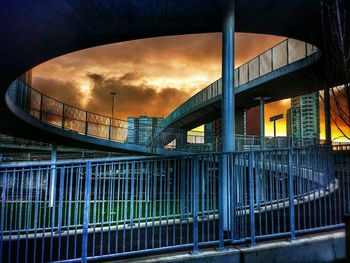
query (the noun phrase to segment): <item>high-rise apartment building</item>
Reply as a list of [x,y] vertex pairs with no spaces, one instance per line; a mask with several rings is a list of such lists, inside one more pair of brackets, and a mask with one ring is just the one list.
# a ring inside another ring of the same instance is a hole
[[297,143],[301,137],[301,127],[300,108],[298,107],[292,107],[287,110],[287,115],[286,119],[287,123],[287,137],[291,138],[295,145]]
[[156,135],[157,133],[158,128],[161,127],[162,123],[164,119],[159,117],[140,116],[139,118],[133,117],[128,117],[128,128],[127,143],[139,144],[144,145],[148,145],[151,141],[152,137]]
[[320,130],[319,107],[319,93],[317,92],[306,95],[292,98],[291,103],[291,108],[287,112],[287,136],[291,138],[295,145],[300,140],[307,141],[318,141],[320,136]]

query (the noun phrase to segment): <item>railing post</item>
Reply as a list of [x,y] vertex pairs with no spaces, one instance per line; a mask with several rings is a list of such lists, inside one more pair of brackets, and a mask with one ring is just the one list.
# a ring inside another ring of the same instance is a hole
[[82,254],[81,259],[82,257],[82,262],[86,262],[87,260],[88,239],[89,216],[90,210],[89,212],[90,206],[90,197],[91,177],[91,162],[87,162],[86,165],[85,185],[84,194],[84,213],[83,226],[82,247]]
[[229,173],[231,176],[231,186],[230,184],[231,191],[231,197],[230,195],[231,201],[231,243],[235,242],[236,236],[236,215],[237,195],[238,194],[237,187],[237,179],[238,175],[236,161],[235,163],[236,157],[236,153],[230,153],[229,156]]
[[219,158],[219,207],[219,246],[217,250],[221,251],[225,250],[224,241],[224,197],[225,199],[224,192],[224,187],[227,185],[224,185],[224,180],[223,176],[220,176],[222,174],[227,174],[227,170],[226,172],[222,171],[227,168],[224,164],[227,164],[226,160],[223,159],[226,158],[227,153],[223,153],[218,156]]
[[249,68],[250,62],[248,62],[247,65],[247,71],[248,75],[247,73],[248,77],[247,82],[251,81],[250,80],[250,66]]
[[198,220],[199,200],[199,170],[198,166],[199,164],[198,157],[196,156],[194,157],[193,158],[193,251],[190,253],[195,255],[199,253],[198,242]]
[[240,84],[240,68],[238,68],[237,71],[237,80],[238,78],[237,83],[237,88]]
[[110,122],[109,127],[109,140],[111,140],[112,134],[112,118],[109,118]]
[[273,48],[271,48],[271,71],[275,70],[274,69],[273,62]]
[[329,183],[333,180],[335,176],[334,175],[334,165],[333,167],[334,161],[334,157],[332,153],[332,146],[330,145],[328,145],[326,150],[327,154],[328,164],[328,171],[327,175],[328,179],[327,183]]
[[43,109],[43,95],[44,94],[40,93],[40,116],[39,114],[40,121],[42,121]]
[[[59,196],[58,215],[58,230],[59,237],[57,251],[58,249],[58,261],[60,260],[61,252],[61,230],[62,226],[63,208],[64,190],[65,169],[65,168],[64,167],[60,169],[60,175]],[[69,229],[68,230],[69,232]]]
[[85,112],[85,135],[88,135],[88,112]]
[[65,104],[61,104],[63,105],[62,108],[62,129],[64,129],[65,119]]
[[[4,231],[5,213],[6,201],[7,183],[7,177],[8,175],[6,170],[3,174],[2,179],[2,186],[1,205],[1,213],[0,232],[1,237],[0,242],[0,260],[2,259],[3,251],[3,247]],[[19,255],[16,256],[19,257]]]
[[28,91],[29,89],[28,96],[27,101],[28,99],[27,107],[27,111],[30,115],[31,113],[31,98],[32,88],[28,86]]
[[53,145],[52,147],[51,158],[52,165],[51,166],[51,176],[50,187],[49,206],[52,208],[54,208],[55,202],[56,187],[57,175],[56,160],[57,162],[57,145]]
[[288,152],[288,169],[289,189],[289,209],[290,225],[291,241],[292,241],[296,240],[295,233],[295,220],[294,201],[294,196],[293,177],[293,160],[292,149],[289,149]]
[[255,223],[254,204],[254,152],[249,152],[248,159],[249,157],[248,167],[249,165],[249,210],[251,239],[251,243],[250,244],[251,246],[255,246],[256,245],[255,236]]
[[307,44],[308,43],[304,42],[305,46],[305,54],[304,58],[308,56],[307,48]]
[[286,39],[286,44],[287,58],[287,65],[289,65],[290,61],[289,63],[290,59],[289,61],[289,38]]
[[184,217],[185,213],[185,190],[186,192],[185,186],[185,182],[186,174],[185,176],[186,170],[186,160],[182,158],[180,162],[180,183],[180,220],[182,221],[186,218]]

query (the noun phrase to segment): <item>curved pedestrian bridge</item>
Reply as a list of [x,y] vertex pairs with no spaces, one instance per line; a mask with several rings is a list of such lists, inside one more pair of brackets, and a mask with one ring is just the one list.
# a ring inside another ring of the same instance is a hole
[[[258,105],[257,97],[268,97],[273,101],[285,98],[295,96],[295,90],[297,86],[295,80],[283,80],[283,85],[295,86],[295,88],[290,90],[278,86],[270,87],[266,85],[273,80],[300,70],[315,63],[320,58],[320,53],[316,47],[307,43],[293,39],[287,39],[244,64],[234,70],[234,83],[237,107],[242,108],[247,108]],[[213,112],[218,112],[214,117],[220,116],[222,87],[222,79],[219,79],[193,96],[175,110],[165,119],[164,126],[166,127],[181,128],[185,127],[193,128],[197,126],[200,120],[202,124],[209,120],[213,120]],[[308,91],[304,89],[304,94]],[[308,86],[306,81],[305,86]]]
[[[132,126],[127,121],[112,118],[83,110],[56,100],[38,91],[26,84],[24,80],[20,78],[13,82],[7,91],[6,100],[11,111],[22,120],[38,128],[43,129],[59,137],[63,137],[90,145],[98,145],[117,150],[127,152],[149,154],[180,154],[190,151],[207,151],[216,150],[212,147],[204,147],[203,142],[204,133],[200,133],[189,135],[188,141],[200,141],[200,143],[190,144],[186,146],[187,142],[179,143],[188,132],[182,128],[194,127],[196,125],[205,123],[210,118],[217,117],[219,113],[222,87],[221,79],[216,81],[195,95],[171,113],[164,121],[162,125],[155,128],[150,126],[139,127],[147,136],[141,143],[130,140],[130,134],[134,132]],[[272,100],[280,99],[295,94],[297,89],[283,89],[283,92],[274,92],[281,89],[274,81],[297,72],[301,72],[305,68],[312,65],[319,59],[320,53],[317,48],[304,42],[292,39],[286,40],[266,51],[238,68],[234,70],[235,78],[236,98],[239,106],[249,107],[256,102],[254,98],[261,95],[261,89],[267,84],[275,88],[266,89],[264,95],[271,95]],[[290,144],[280,144],[284,147]],[[294,82],[289,80],[289,84]],[[308,91],[303,89],[304,93]]]

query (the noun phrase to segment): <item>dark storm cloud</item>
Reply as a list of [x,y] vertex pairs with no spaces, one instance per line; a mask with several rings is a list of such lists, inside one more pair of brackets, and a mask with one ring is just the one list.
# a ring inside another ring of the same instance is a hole
[[101,83],[103,81],[103,77],[100,75],[96,73],[90,73],[90,72],[86,74],[94,83]]
[[59,79],[49,78],[37,77],[33,79],[33,86],[38,90],[44,94],[48,95],[53,98],[59,101],[65,102],[67,104],[75,106],[81,106],[81,93],[79,89],[79,85],[73,81],[63,81]]
[[186,100],[190,95],[185,91],[170,87],[162,89],[158,91],[151,87],[150,87],[143,83],[136,85],[135,83],[142,81],[142,74],[131,72],[118,77],[107,77],[100,74],[92,73],[87,73],[87,77],[91,80],[92,83],[91,98],[86,107],[91,111],[95,111],[110,116],[111,112],[112,97],[109,92],[115,91],[117,94],[115,99],[116,107],[116,117],[124,119],[129,116],[137,116],[141,115],[156,116],[165,116],[171,112],[180,103]]

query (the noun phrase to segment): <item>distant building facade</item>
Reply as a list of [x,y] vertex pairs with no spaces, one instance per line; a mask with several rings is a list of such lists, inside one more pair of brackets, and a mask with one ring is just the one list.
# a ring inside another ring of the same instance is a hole
[[244,110],[244,130],[243,134],[245,135],[249,135],[260,136],[261,132],[260,121],[260,107],[258,106],[246,110],[245,112]]
[[215,142],[214,127],[214,122],[209,122],[211,123],[206,123],[204,126],[204,143],[213,143]]
[[317,92],[297,97],[291,99],[291,108],[287,112],[287,136],[292,139],[292,142],[294,145],[301,141],[313,141],[317,142],[320,138],[320,129],[319,106],[319,93]]
[[164,118],[158,117],[157,117],[140,116],[139,118],[135,117],[128,117],[128,128],[127,143],[146,145],[148,145],[149,144],[151,139],[157,134],[157,130],[161,127],[164,120]]

